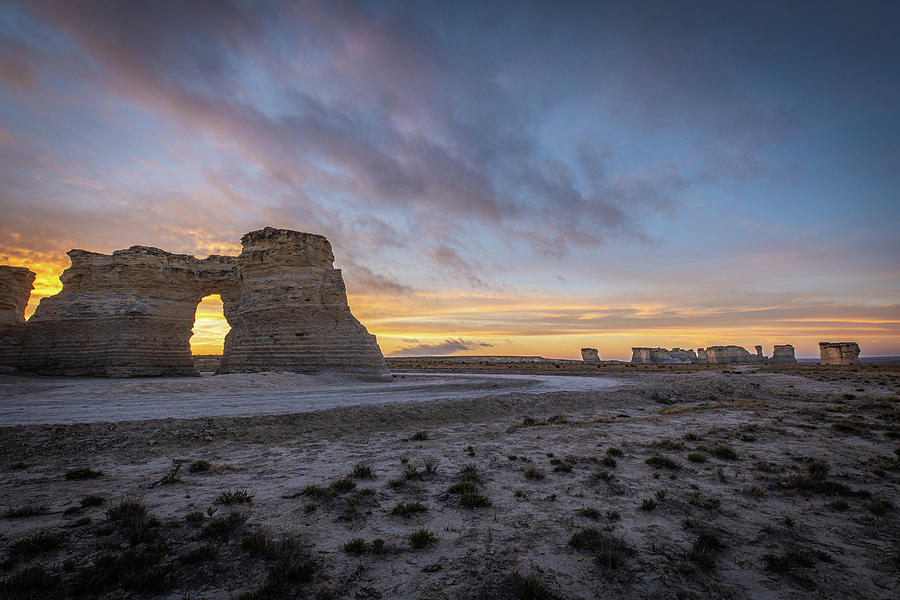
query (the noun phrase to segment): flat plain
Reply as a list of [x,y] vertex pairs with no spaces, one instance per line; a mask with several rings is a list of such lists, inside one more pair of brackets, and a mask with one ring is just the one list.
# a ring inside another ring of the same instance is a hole
[[[149,413],[125,421],[107,401],[108,418],[67,416],[71,422],[0,426],[0,590],[5,598],[448,598],[896,598],[900,593],[900,365],[704,367],[544,362],[497,365],[408,360],[390,362],[398,376],[381,397],[359,402],[359,389],[342,382],[347,401],[317,406],[309,393],[312,383],[273,374],[186,379],[179,385],[153,379],[112,382],[90,379],[69,381],[3,376],[0,404],[14,405],[20,392],[65,401],[69,394],[89,406],[90,397],[129,387],[127,408],[140,403]],[[218,414],[216,406],[227,397],[258,402],[261,414]],[[184,403],[201,405],[205,416],[162,418],[168,414],[184,414]],[[479,373],[464,385],[447,372]],[[562,372],[568,381],[545,383]],[[295,395],[301,410],[285,405]],[[267,398],[281,408],[267,412]]]

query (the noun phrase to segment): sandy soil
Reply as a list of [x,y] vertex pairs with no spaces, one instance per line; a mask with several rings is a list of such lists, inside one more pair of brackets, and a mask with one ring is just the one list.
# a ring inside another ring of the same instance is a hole
[[[894,598],[900,596],[900,454],[900,369],[895,364],[853,368],[622,369],[570,376],[582,386],[568,392],[564,381],[551,391],[515,378],[488,390],[477,381],[440,400],[428,395],[444,382],[422,388],[423,401],[384,402],[303,412],[249,416],[217,416],[213,400],[203,418],[120,421],[103,383],[85,379],[58,384],[94,390],[108,409],[108,422],[0,427],[0,510],[0,576],[5,597],[268,598],[295,597],[338,598]],[[188,388],[164,391],[160,380],[124,381],[147,407],[203,402],[216,393],[216,378],[186,380]],[[222,493],[242,490],[253,496],[249,503],[222,504]],[[392,513],[397,504],[419,502],[426,510],[406,517]],[[415,549],[409,536],[423,528],[434,535],[433,543]],[[83,467],[103,473],[93,479],[66,479],[66,473]],[[331,485],[351,475],[358,464],[371,467],[373,475]],[[286,391],[265,377],[275,402]],[[103,497],[103,505],[80,507],[83,497]],[[171,483],[161,482],[175,463],[183,466]],[[189,464],[208,460],[209,470],[190,473]],[[41,386],[59,382],[31,380],[21,386]]]

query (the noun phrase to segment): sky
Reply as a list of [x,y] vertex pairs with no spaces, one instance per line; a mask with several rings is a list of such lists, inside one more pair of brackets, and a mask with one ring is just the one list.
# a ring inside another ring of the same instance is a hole
[[[348,288],[350,307],[389,355],[480,354],[579,358],[581,346],[598,347],[602,358],[629,359],[632,346],[697,347],[732,343],[747,346],[792,343],[801,357],[818,356],[818,341],[858,341],[864,356],[900,354],[900,2],[466,2],[13,1],[0,3],[0,264],[27,266],[38,274],[28,316],[42,297],[58,292],[71,247],[107,252],[140,244],[198,256],[239,253],[241,234],[267,225],[322,234],[330,240]],[[196,354],[220,351],[226,326],[217,297],[201,302],[191,346]]]

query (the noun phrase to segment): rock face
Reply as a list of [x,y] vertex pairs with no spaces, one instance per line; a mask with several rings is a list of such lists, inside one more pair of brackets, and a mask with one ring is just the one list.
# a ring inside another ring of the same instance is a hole
[[734,345],[728,345],[726,346],[711,346],[705,349],[706,362],[710,364],[752,364],[761,362],[759,356],[749,353],[745,348]]
[[820,364],[843,365],[859,364],[858,356],[859,358],[860,350],[858,343],[854,342],[841,342],[837,343],[825,342],[819,342],[820,354]]
[[345,371],[377,378],[389,377],[389,372],[374,336],[351,314],[340,270],[334,269],[331,245],[323,236],[280,229],[267,228],[243,235],[243,250],[237,260],[240,280],[239,296],[233,300],[223,299],[225,315],[233,330],[226,336],[220,373],[249,372],[267,370],[286,370],[307,373],[326,371]]
[[582,348],[581,351],[582,357],[584,362],[595,363],[599,363],[600,361],[598,350],[594,348]]
[[774,364],[796,364],[797,362],[795,355],[795,350],[792,345],[786,344],[788,345],[774,345],[773,352],[770,362]]
[[226,337],[220,373],[278,370],[311,373],[336,371],[382,379],[391,377],[375,339],[350,313],[340,271],[333,268],[333,256],[329,242],[322,236],[268,227],[242,236],[243,249],[239,257],[213,256],[202,259],[138,245],[106,255],[80,250],[69,251],[72,265],[62,274],[63,290],[55,296],[44,298],[27,324],[18,363],[20,369],[44,374],[124,377],[166,375],[198,375],[190,354],[190,339],[197,305],[205,295],[217,293],[222,297],[225,317],[232,329]]
[[204,295],[217,291],[224,296],[234,293],[234,258],[214,256],[201,260],[189,255],[173,254],[145,246],[133,246],[108,255],[80,250],[67,252],[72,264],[60,277],[64,287],[60,293],[42,300],[28,323],[19,363],[20,370],[52,375],[85,375],[119,377],[177,375],[199,375],[191,358],[189,342],[197,305]]
[[635,364],[684,364],[697,362],[697,354],[692,350],[683,350],[679,348],[674,348],[670,350],[663,348],[632,347],[633,355],[631,362]]
[[25,323],[24,314],[33,286],[35,274],[27,268],[6,266],[0,266],[0,368],[12,369],[17,366],[20,351],[25,332]]

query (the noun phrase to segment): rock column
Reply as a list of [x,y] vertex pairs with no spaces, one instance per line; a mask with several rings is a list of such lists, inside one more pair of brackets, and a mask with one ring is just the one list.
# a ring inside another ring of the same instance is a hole
[[242,240],[243,249],[237,260],[239,297],[223,297],[225,315],[232,328],[226,337],[222,362],[218,372],[226,373],[280,370],[304,373],[341,372],[383,380],[391,377],[374,336],[351,314],[340,270],[334,269],[331,245],[324,236],[268,227],[243,235]]
[[29,299],[35,278],[35,273],[26,268],[0,265],[0,369],[7,370],[14,370],[18,364],[19,355],[25,332],[25,309]]
[[598,350],[594,348],[582,348],[581,351],[582,357],[584,362],[589,363],[600,363],[600,359],[599,357]]
[[859,358],[860,350],[858,343],[854,342],[841,342],[837,343],[825,342],[820,342],[820,362],[824,365],[853,365],[859,363],[858,356]]

